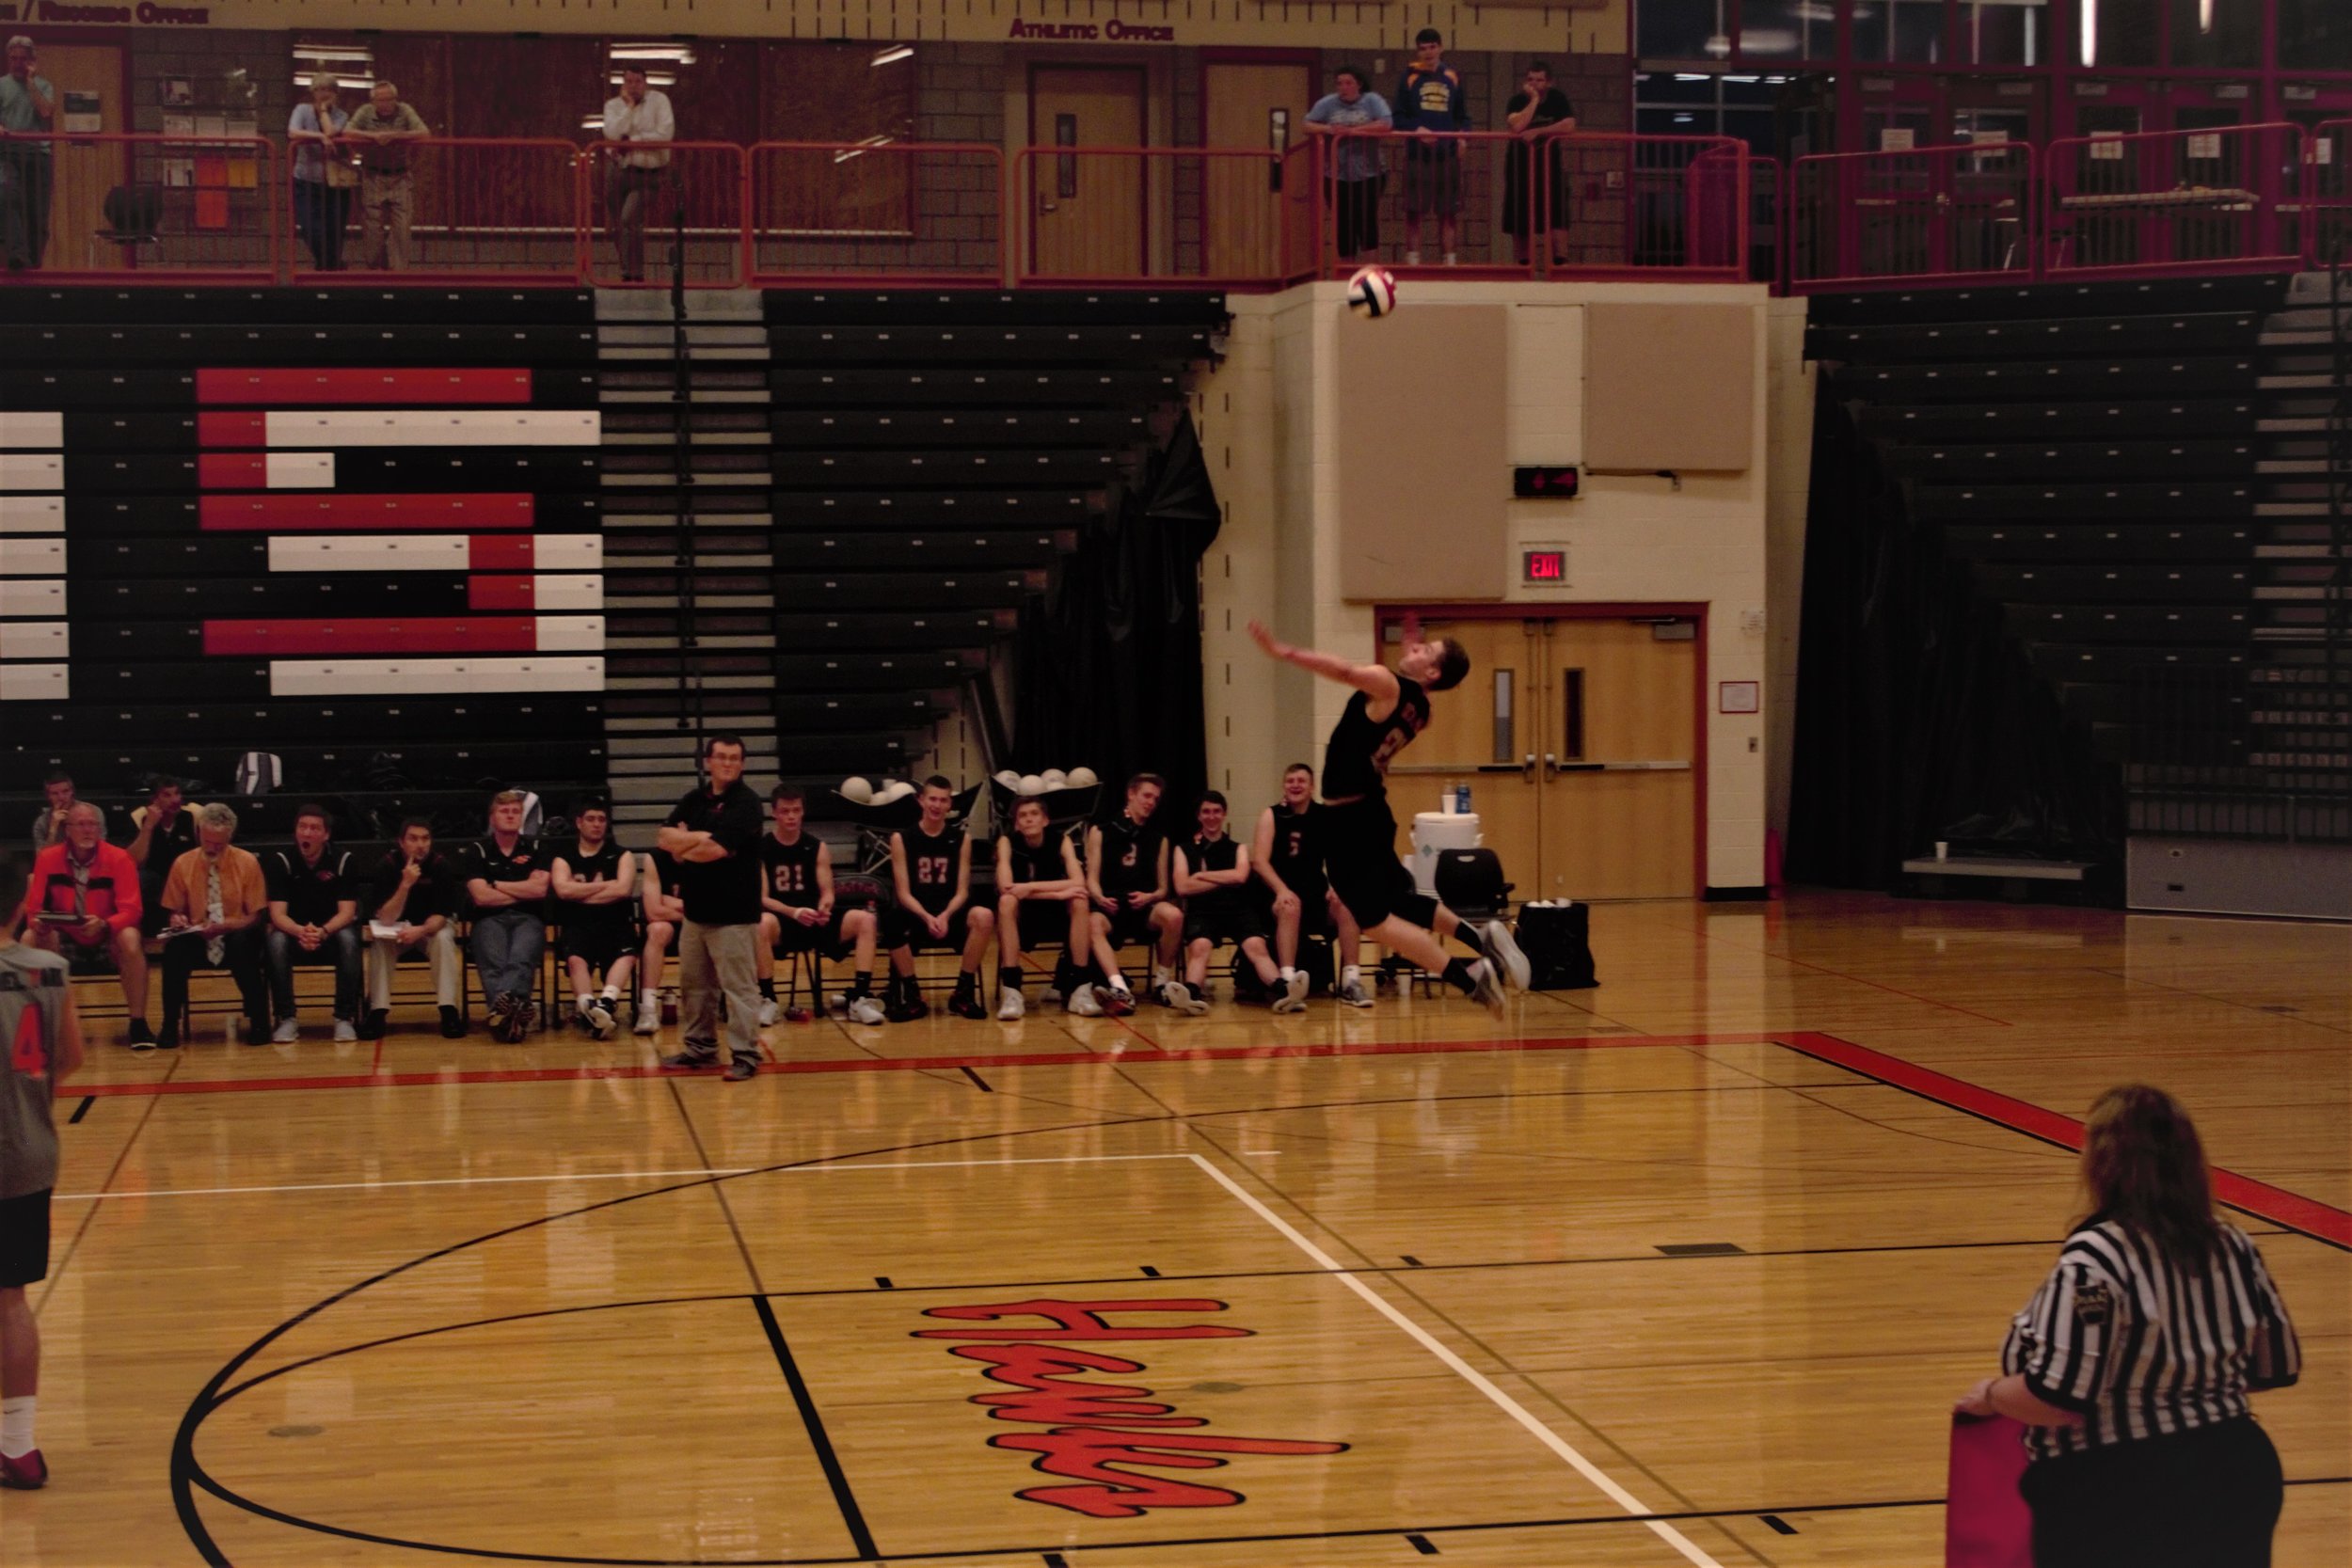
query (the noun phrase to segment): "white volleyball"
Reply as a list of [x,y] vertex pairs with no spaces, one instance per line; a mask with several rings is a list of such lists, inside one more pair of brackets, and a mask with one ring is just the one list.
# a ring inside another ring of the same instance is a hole
[[1065,784],[1067,776],[1061,768],[1048,768],[1040,776],[1048,788],[1059,788]]
[[914,785],[905,781],[894,779],[874,792],[872,803],[878,805],[886,805],[910,797],[915,793]]
[[1082,766],[1069,771],[1064,781],[1065,787],[1072,788],[1090,787],[1098,784],[1099,780],[1094,770],[1089,768]]
[[869,804],[874,799],[873,786],[866,778],[853,776],[844,779],[837,791],[842,799],[859,804]]
[[993,781],[1008,790],[1016,790],[1019,786],[1021,775],[1016,771],[1009,768],[1000,771],[993,775]]
[[1047,792],[1048,786],[1041,776],[1034,774],[1022,776],[1017,789],[1021,795],[1029,796],[1041,795]]
[[1358,270],[1348,280],[1346,297],[1349,309],[1367,318],[1378,318],[1391,312],[1396,305],[1396,279],[1386,268],[1369,265]]

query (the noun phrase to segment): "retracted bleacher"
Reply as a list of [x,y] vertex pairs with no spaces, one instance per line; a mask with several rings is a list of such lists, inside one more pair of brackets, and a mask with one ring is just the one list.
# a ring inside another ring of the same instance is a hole
[[149,773],[192,777],[209,799],[228,794],[238,756],[258,750],[283,759],[282,802],[314,795],[365,802],[354,837],[412,810],[478,825],[485,784],[523,783],[554,801],[605,777],[600,420],[592,296],[577,291],[14,288],[0,294],[11,347],[0,451],[0,793],[37,801],[41,775],[62,767],[90,799],[136,798]]
[[[2352,847],[2346,720],[2352,709],[2352,659],[2346,646],[2341,334],[2313,281],[2271,276],[1816,296],[1807,347],[1905,495],[1910,523],[1963,562],[2102,756],[2120,771],[2128,815],[2133,903],[2153,907],[2241,909],[2261,891],[2187,887],[2177,840],[2230,841],[2240,879],[2261,884],[2265,844],[2308,859]],[[2286,912],[2334,912],[2297,905],[2281,887],[2270,908]]]

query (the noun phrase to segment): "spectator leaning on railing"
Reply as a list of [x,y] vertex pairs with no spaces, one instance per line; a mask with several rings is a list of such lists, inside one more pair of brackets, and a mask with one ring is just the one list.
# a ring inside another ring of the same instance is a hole
[[331,73],[320,73],[310,79],[310,98],[292,109],[287,136],[293,150],[290,195],[294,229],[321,272],[340,270],[352,192],[358,180],[346,150],[338,141],[353,118],[339,106],[339,83]]
[[[668,150],[632,148],[608,154],[605,172],[606,208],[612,236],[619,256],[623,282],[644,280],[646,216],[654,193],[666,175],[672,155]],[[640,65],[625,64],[619,67],[619,92],[602,106],[602,135],[609,143],[668,143],[675,138],[675,121],[668,96],[648,87],[646,72]]]
[[373,84],[369,103],[348,118],[342,136],[360,146],[361,267],[366,270],[405,271],[409,264],[410,230],[413,207],[412,140],[430,135],[416,108],[400,101],[396,85],[381,79]]
[[[48,244],[54,175],[51,144],[47,139],[0,141],[0,244],[9,272],[40,267]],[[36,53],[30,37],[20,35],[9,38],[6,46],[7,74],[0,77],[0,131],[14,138],[53,130],[56,108],[56,88],[39,71]]]
[[[1350,261],[1360,252],[1378,253],[1378,210],[1383,176],[1380,146],[1359,136],[1347,136],[1334,142],[1326,180],[1336,219],[1336,253],[1342,261]],[[1343,65],[1334,74],[1334,90],[1310,108],[1306,120],[1311,134],[1388,132],[1391,127],[1391,108],[1380,95],[1371,91],[1362,67]]]

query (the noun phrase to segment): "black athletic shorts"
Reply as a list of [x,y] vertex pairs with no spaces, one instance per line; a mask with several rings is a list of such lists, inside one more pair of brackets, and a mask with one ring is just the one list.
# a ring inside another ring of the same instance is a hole
[[0,1201],[0,1289],[22,1288],[42,1280],[46,1275],[50,1244],[52,1190],[45,1190]]
[[[1328,907],[1327,886],[1319,883],[1307,887],[1292,886],[1300,902],[1299,931],[1301,937],[1335,935]],[[1278,920],[1274,911],[1274,893],[1262,880],[1252,883],[1255,905],[1265,932],[1271,936],[1278,928]]]
[[1158,905],[1149,904],[1135,909],[1122,905],[1120,909],[1108,916],[1110,923],[1109,942],[1114,951],[1130,945],[1153,946],[1157,939],[1151,922],[1152,912]]
[[812,926],[775,913],[771,911],[764,911],[778,922],[779,934],[771,949],[773,956],[780,958],[813,950],[826,960],[836,961],[849,957],[853,946],[845,940],[842,931],[843,911],[836,907],[827,921]]
[[633,925],[627,920],[593,919],[567,921],[560,928],[559,956],[566,961],[575,957],[584,959],[593,970],[608,970],[621,958],[634,956],[639,944]]
[[1215,944],[1231,944],[1236,946],[1251,937],[1263,938],[1271,935],[1271,927],[1263,918],[1254,901],[1237,900],[1221,907],[1214,905],[1204,908],[1188,905],[1185,911],[1184,940],[1187,942],[1205,938]]
[[887,949],[909,947],[918,951],[942,948],[961,951],[967,940],[970,905],[950,918],[946,939],[934,939],[914,915],[902,908],[895,906],[883,911],[882,918],[882,944]]
[[1337,805],[1327,805],[1325,864],[1331,887],[1365,932],[1393,913],[1423,928],[1433,926],[1437,901],[1422,894],[1395,851],[1396,823],[1385,794],[1377,794]]
[[1067,946],[1070,940],[1070,899],[1023,899],[1018,905],[1018,945],[1025,951],[1046,946]]

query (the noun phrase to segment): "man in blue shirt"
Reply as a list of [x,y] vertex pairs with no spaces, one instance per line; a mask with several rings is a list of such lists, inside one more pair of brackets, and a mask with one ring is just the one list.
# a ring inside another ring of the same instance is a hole
[[1404,72],[1393,103],[1394,129],[1414,138],[1406,147],[1405,212],[1406,265],[1421,263],[1421,231],[1424,214],[1436,214],[1446,265],[1456,263],[1461,182],[1459,147],[1451,136],[1472,129],[1461,72],[1443,62],[1442,35],[1435,28],[1423,27],[1416,36],[1416,61]]
[[[0,145],[0,243],[8,271],[40,267],[48,245],[51,198],[54,182],[51,146],[47,140],[23,141],[11,139]],[[36,53],[29,36],[11,36],[6,46],[7,75],[0,78],[0,127],[13,137],[53,130],[56,107],[56,91],[48,80],[38,73]]]

